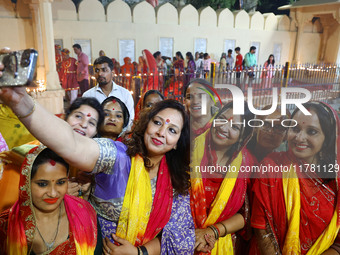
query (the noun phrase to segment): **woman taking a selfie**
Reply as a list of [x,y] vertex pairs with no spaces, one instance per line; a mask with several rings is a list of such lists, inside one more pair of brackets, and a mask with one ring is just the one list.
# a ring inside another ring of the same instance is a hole
[[[168,100],[160,102],[144,115],[140,117],[140,121],[136,124],[130,141],[127,147],[121,143],[108,139],[91,139],[78,135],[63,121],[52,115],[28,96],[24,88],[17,87],[13,88],[1,88],[0,97],[21,119],[33,135],[64,158],[70,164],[80,169],[101,177],[114,186],[116,190],[109,190],[104,187],[95,191],[101,192],[104,200],[94,196],[90,197],[90,201],[98,213],[98,217],[105,240],[104,250],[105,254],[120,254],[123,250],[127,254],[135,254],[139,251],[146,252],[150,254],[192,254],[194,245],[194,234],[193,223],[190,211],[190,199],[187,194],[189,185],[189,131],[188,120],[182,105],[175,101]],[[122,245],[113,244],[113,240]]]

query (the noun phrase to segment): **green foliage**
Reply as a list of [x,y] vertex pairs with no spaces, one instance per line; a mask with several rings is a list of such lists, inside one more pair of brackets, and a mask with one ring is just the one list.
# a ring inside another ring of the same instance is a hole
[[259,4],[258,2],[257,10],[261,12],[261,13],[265,13],[272,12],[276,14],[282,14],[282,11],[278,11],[277,9],[281,6],[290,4],[292,0],[258,0]]
[[200,9],[198,8],[209,6],[216,10],[220,8],[228,8],[232,10],[237,0],[188,0],[187,3],[192,4],[195,8]]

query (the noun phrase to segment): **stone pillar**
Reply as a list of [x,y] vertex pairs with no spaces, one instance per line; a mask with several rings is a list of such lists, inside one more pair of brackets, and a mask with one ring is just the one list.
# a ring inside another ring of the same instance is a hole
[[44,80],[46,85],[46,91],[35,95],[36,99],[41,103],[49,110],[53,113],[63,113],[63,97],[65,93],[63,89],[61,88],[58,75],[56,69],[55,57],[53,24],[51,4],[52,1],[46,0],[24,0],[29,5],[32,15],[32,24],[34,36],[34,40],[35,48],[38,52],[39,56],[38,55],[37,78],[39,80]]
[[323,62],[325,57],[325,54],[327,46],[327,41],[329,37],[329,32],[330,26],[328,25],[323,25],[323,32],[321,40],[320,48],[320,52],[319,56],[318,61]]
[[312,20],[313,16],[310,14],[305,14],[298,10],[296,10],[292,15],[293,20],[295,20],[297,27],[296,37],[294,50],[293,59],[293,63],[298,63],[300,60],[300,50],[303,45],[302,44],[302,35],[304,31],[304,27],[306,23]]
[[[320,45],[320,49],[318,59],[321,62],[327,61],[327,59],[325,59],[325,55],[327,47],[328,40],[332,34],[333,34],[337,27],[339,23],[338,23],[337,19],[334,18],[334,16],[329,14],[330,15],[321,15],[320,18],[320,24],[321,22],[323,28],[323,32]],[[334,51],[336,52],[336,48]]]

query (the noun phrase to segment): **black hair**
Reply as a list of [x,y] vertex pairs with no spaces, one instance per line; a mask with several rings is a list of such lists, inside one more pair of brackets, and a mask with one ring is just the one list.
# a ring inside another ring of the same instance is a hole
[[203,56],[205,58],[209,56],[209,54],[208,53],[204,53]]
[[186,55],[188,58],[189,56],[189,62],[190,60],[194,61],[194,60],[193,56],[191,52],[187,52]]
[[[160,99],[164,100],[164,96],[157,90],[149,90],[144,94],[143,99],[143,104],[145,104],[145,101],[148,96],[153,94],[157,94],[162,98]],[[144,107],[144,106],[145,105],[141,106]]]
[[102,108],[104,108],[105,104],[114,100],[118,102],[121,108],[122,109],[124,122],[123,123],[123,128],[125,128],[129,123],[130,115],[128,109],[124,103],[118,98],[114,96],[111,96],[107,98],[101,103]]
[[190,153],[190,142],[189,119],[182,104],[175,100],[167,99],[168,100],[161,101],[157,103],[148,111],[143,112],[133,129],[131,139],[126,142],[128,146],[127,153],[130,157],[139,154],[143,157],[145,165],[148,168],[152,167],[150,160],[148,158],[148,153],[144,141],[144,134],[150,121],[161,111],[170,108],[179,111],[183,119],[183,127],[181,131],[180,137],[177,143],[177,148],[169,151],[165,153],[166,158],[173,187],[177,194],[187,194],[190,183],[189,181],[190,177],[189,173]]
[[236,47],[235,50],[236,51],[241,51],[240,47]]
[[34,178],[35,175],[40,165],[41,165],[52,160],[63,165],[66,169],[68,175],[69,170],[69,166],[64,159],[55,153],[55,152],[48,148],[45,148],[45,149],[41,151],[35,159],[32,166],[31,173],[31,179]]
[[183,60],[184,59],[182,53],[179,51],[177,51],[175,55],[177,56],[181,56],[179,57]]
[[102,64],[107,63],[109,68],[110,68],[111,72],[113,70],[114,66],[112,59],[110,59],[110,58],[106,56],[102,56],[98,58],[94,61],[94,66],[99,65],[97,64]]
[[[322,104],[318,102],[309,102],[302,105],[310,111],[314,111],[317,115],[323,133],[325,137],[322,147],[320,151],[322,155],[321,158],[319,153],[320,161],[320,165],[326,165],[327,167],[330,165],[334,165],[336,160],[336,148],[335,150],[336,142],[336,132],[337,128],[336,125],[336,121],[332,112],[327,106]],[[301,109],[296,108],[292,114],[292,120],[295,115]]]
[[160,51],[156,51],[153,55],[153,57],[156,59],[160,54],[161,56],[161,52]]
[[77,48],[81,50],[83,49],[81,48],[80,44],[75,44],[71,47],[73,48]]
[[200,60],[201,59],[204,58],[204,54],[201,52],[199,55]]
[[251,46],[249,52],[253,51],[251,50],[256,50],[256,47],[255,46]]
[[77,98],[69,107],[66,111],[65,114],[65,122],[68,119],[70,114],[74,111],[78,109],[83,105],[87,105],[91,107],[97,111],[98,115],[97,129],[98,131],[98,129],[104,120],[104,113],[103,109],[101,105],[97,99],[93,97],[79,97],[81,98]]
[[232,50],[230,49],[229,48],[228,53],[232,53]]
[[275,63],[275,58],[273,54],[270,54],[267,61],[266,61],[268,65],[271,64],[270,61],[270,57],[273,57],[273,61],[272,65],[276,64]]

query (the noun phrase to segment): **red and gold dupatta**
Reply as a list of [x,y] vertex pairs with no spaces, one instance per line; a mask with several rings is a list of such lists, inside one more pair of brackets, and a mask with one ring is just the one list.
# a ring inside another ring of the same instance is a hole
[[[340,214],[339,177],[326,184],[322,183],[316,173],[309,172],[309,178],[302,176],[305,174],[297,171],[298,179],[294,176],[288,176],[277,173],[266,178],[256,180],[253,189],[255,195],[251,223],[252,227],[260,229],[266,229],[272,231],[274,235],[274,246],[285,254],[320,254],[331,246],[334,241],[339,243],[338,237]],[[260,165],[269,166],[285,166],[289,168],[295,164],[298,170],[301,162],[290,152],[272,153],[262,161]],[[340,143],[339,119],[336,112],[327,104],[319,102],[333,117],[335,121],[335,129],[336,139],[334,148],[337,162],[340,158],[338,154]],[[291,175],[292,171],[288,174]]]
[[152,194],[150,178],[148,173],[145,167],[143,159],[139,154],[131,159],[131,169],[128,181],[124,198],[123,205],[118,224],[116,234],[118,236],[127,240],[132,244],[136,246],[142,245],[155,238],[168,222],[170,218],[171,214],[173,198],[173,189],[165,155],[162,159],[159,167],[155,195],[152,203]]
[[[208,198],[212,195],[206,193],[205,186],[214,181],[203,177],[201,173],[194,169],[198,166],[204,167],[209,165],[208,162],[211,155],[209,152],[208,145],[210,142],[210,129],[195,139],[194,149],[192,157],[192,168],[190,198],[191,209],[195,225],[195,228],[205,228],[211,225],[227,219],[236,214],[241,208],[245,200],[247,189],[247,179],[239,173],[241,165],[250,164],[250,162],[246,162],[246,158],[251,160],[252,156],[244,157],[247,152],[238,152],[230,164],[231,169],[235,166],[236,172],[229,171],[226,175],[220,182],[220,186],[216,194],[212,198]],[[219,239],[211,253],[212,254],[233,254],[233,246],[230,234],[225,237]],[[211,200],[212,204],[208,204]]]

